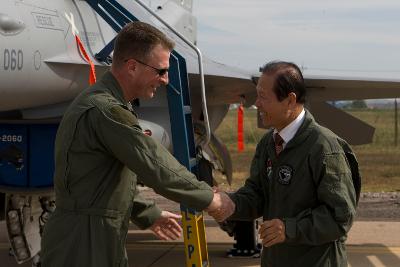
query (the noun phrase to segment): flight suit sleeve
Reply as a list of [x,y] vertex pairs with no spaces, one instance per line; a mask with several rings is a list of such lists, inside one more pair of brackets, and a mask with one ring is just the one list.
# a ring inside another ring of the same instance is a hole
[[145,229],[153,225],[156,219],[157,220],[161,215],[161,210],[155,205],[154,201],[144,199],[139,195],[141,194],[137,194],[134,199],[131,217],[132,222],[140,228]]
[[93,117],[96,133],[105,150],[120,161],[136,174],[141,177],[142,182],[147,186],[153,188],[155,192],[167,198],[185,205],[186,206],[198,210],[202,210],[209,206],[213,198],[213,191],[206,183],[198,181],[196,177],[183,166],[169,153],[167,149],[150,137],[142,133],[138,125],[137,118],[129,111],[120,106],[115,105],[106,109],[102,108],[95,109]]
[[245,182],[244,186],[240,188],[237,192],[230,194],[229,195],[235,204],[236,206],[234,214],[228,219],[232,220],[250,220],[255,219],[262,216],[263,207],[266,205],[261,180],[260,182],[260,177],[263,171],[260,167],[260,163],[263,145],[260,144],[264,142],[260,142],[257,147],[256,152],[252,160],[250,171],[250,176]]
[[312,245],[319,245],[345,237],[351,226],[355,216],[356,208],[356,199],[355,192],[352,181],[352,174],[344,153],[333,153],[323,155],[321,159],[310,159],[310,161],[319,162],[319,165],[314,165],[310,162],[310,166],[314,166],[314,174],[317,186],[317,195],[320,204],[314,208],[307,209],[299,213],[296,217],[290,218],[284,218],[287,239],[286,242],[292,243]]

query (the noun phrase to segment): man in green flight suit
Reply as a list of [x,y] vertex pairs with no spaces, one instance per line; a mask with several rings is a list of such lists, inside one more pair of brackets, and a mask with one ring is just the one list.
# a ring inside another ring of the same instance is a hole
[[[319,125],[304,107],[306,89],[301,71],[295,64],[286,62],[271,62],[264,66],[257,87],[257,96],[256,105],[264,125],[271,128],[259,142],[251,165],[250,176],[246,181],[244,186],[230,196],[237,208],[229,220],[254,219],[262,216],[264,221],[259,230],[263,246],[261,267],[303,267],[347,266],[347,260],[345,244],[346,237],[354,219],[360,186],[360,180],[357,161],[348,144],[329,130]],[[226,219],[230,213],[217,217],[219,221]]]
[[157,87],[168,84],[169,57],[174,45],[163,33],[150,25],[140,22],[134,22],[126,25],[116,37],[112,68],[94,85],[83,91],[72,103],[65,113],[57,133],[55,148],[55,169],[54,182],[57,208],[45,226],[42,241],[41,261],[43,267],[91,267],[128,266],[125,244],[130,219],[142,229],[151,228],[160,239],[174,239],[180,236],[181,228],[176,220],[179,216],[159,209],[153,202],[141,199],[136,188],[138,179],[161,195],[197,210],[217,211],[223,209],[234,210],[233,204],[226,194],[215,193],[208,185],[200,181],[174,158],[164,147],[142,132],[136,115],[128,102],[137,98],[152,98]]

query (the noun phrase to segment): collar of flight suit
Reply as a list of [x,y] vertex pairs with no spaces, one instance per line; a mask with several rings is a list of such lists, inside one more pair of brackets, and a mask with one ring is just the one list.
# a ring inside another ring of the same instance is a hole
[[274,131],[274,137],[275,137],[277,133],[278,133],[283,140],[283,149],[285,148],[287,144],[295,135],[301,126],[304,120],[305,114],[305,109],[303,108],[300,114],[288,125],[280,131],[278,132],[275,128]]
[[[316,123],[313,116],[311,114],[305,107],[304,109],[305,113],[303,122],[292,139],[286,144],[285,149],[285,150],[289,150],[291,147],[295,147],[302,144],[306,139],[309,135],[313,128]],[[269,153],[275,160],[275,145],[273,137],[273,131],[271,131],[271,134],[268,143]]]
[[297,131],[293,138],[287,143],[285,149],[290,149],[288,148],[293,147],[302,144],[309,135],[309,134],[312,130],[315,127],[313,127],[316,123],[313,116],[312,115],[308,110],[304,108],[305,112],[304,120],[303,121],[300,127]]
[[126,106],[130,105],[129,104],[129,102],[125,100],[122,89],[118,81],[117,80],[110,71],[107,71],[103,76],[101,79],[101,81],[105,86],[106,88],[111,94],[113,96],[119,101]]

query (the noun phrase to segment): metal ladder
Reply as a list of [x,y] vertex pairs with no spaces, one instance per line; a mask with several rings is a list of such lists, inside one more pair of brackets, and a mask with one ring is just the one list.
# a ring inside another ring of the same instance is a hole
[[[192,121],[190,99],[185,59],[173,51],[171,58],[178,63],[171,66],[172,70],[170,76],[170,84],[168,85],[173,90],[168,90],[168,95],[167,93],[170,115],[171,125],[175,125],[171,128],[174,147],[174,156],[193,173],[197,173],[197,164]],[[187,207],[181,205],[182,219],[182,223],[184,235],[186,259],[186,266],[189,267],[209,266],[203,214]]]
[[[174,155],[180,163],[193,173],[197,174],[197,169],[196,148],[194,140],[194,134],[191,111],[188,77],[185,60],[178,52],[172,51],[170,59],[169,81],[167,95],[170,117],[171,130],[174,149]],[[182,221],[184,236],[186,263],[186,267],[209,267],[209,265],[203,213],[181,205]],[[138,19],[115,0],[86,0],[93,9],[118,33],[125,24]],[[206,128],[206,134],[205,143],[209,142],[211,133],[209,125],[205,93],[201,52],[183,36],[170,26],[161,18],[140,1],[136,0],[137,3],[155,17],[177,35],[189,46],[194,49],[199,58],[199,73],[201,78],[202,98],[204,123]],[[103,62],[107,62],[112,51],[114,40],[112,40],[96,55],[96,59]]]

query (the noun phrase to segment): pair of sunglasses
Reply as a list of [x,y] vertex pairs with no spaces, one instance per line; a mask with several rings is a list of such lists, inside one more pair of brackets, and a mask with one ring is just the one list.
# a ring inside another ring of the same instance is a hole
[[[141,64],[151,68],[155,70],[158,75],[161,76],[165,75],[169,70],[168,68],[160,69],[156,68],[141,61],[134,58],[131,59],[133,59]],[[123,62],[126,62],[130,59],[127,59]]]

